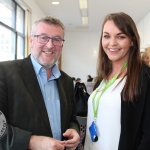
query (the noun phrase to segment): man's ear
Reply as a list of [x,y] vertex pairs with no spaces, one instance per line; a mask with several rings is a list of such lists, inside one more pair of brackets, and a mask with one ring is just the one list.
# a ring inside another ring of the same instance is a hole
[[33,36],[31,34],[29,37],[29,43],[31,49],[33,46]]

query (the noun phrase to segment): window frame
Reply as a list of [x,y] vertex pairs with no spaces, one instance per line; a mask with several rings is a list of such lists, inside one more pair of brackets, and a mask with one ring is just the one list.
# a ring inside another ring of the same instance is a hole
[[[15,44],[14,42],[15,46],[15,49],[14,54],[15,52],[14,56],[14,60],[18,59],[17,56],[19,50],[17,49],[18,41],[18,36],[20,36],[23,40],[23,46],[22,44],[23,50],[23,59],[25,56],[25,10],[19,5],[20,4],[15,1],[15,0],[11,0],[14,4],[14,11],[15,9],[13,16],[14,14],[13,18],[14,16],[14,28],[9,26],[6,24],[0,21],[0,25],[3,27],[4,27],[9,30],[15,34]],[[22,33],[18,31],[17,31],[16,27],[17,19],[17,7],[18,7],[22,10],[23,14],[23,20],[22,18],[23,22],[22,21],[23,28],[23,33]]]

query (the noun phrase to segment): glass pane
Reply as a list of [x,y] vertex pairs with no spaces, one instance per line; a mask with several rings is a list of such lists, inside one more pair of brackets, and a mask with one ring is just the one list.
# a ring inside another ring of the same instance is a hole
[[22,37],[18,36],[17,39],[17,59],[21,59],[24,58],[24,39]]
[[6,28],[0,25],[0,61],[13,60],[15,59],[15,33],[10,30],[9,30]]
[[16,20],[17,18],[16,26],[16,30],[22,33],[24,33],[24,12],[21,8],[17,6],[17,16]]
[[0,12],[1,10],[0,17],[0,21],[9,26],[13,28],[14,28],[15,23],[14,22],[14,18],[15,10],[14,9],[15,5],[13,1],[11,0],[0,0]]

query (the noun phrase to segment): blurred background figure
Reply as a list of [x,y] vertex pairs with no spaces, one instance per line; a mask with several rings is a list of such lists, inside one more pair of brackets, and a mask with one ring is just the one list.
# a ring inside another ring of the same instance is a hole
[[77,82],[81,82],[81,78],[77,78],[76,81]]
[[141,53],[142,61],[143,59],[144,63],[148,65],[149,67],[150,65],[150,56],[149,52],[145,51],[146,52]]
[[87,75],[87,82],[92,82],[93,78],[92,79],[91,75]]
[[72,77],[73,83],[74,83],[74,87],[75,87],[76,81],[75,77]]

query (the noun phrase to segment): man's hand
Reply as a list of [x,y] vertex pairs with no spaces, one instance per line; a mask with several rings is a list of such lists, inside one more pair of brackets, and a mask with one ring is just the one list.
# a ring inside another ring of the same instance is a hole
[[80,142],[80,137],[76,130],[74,129],[67,129],[65,133],[63,133],[63,136],[68,138],[67,142],[66,140],[64,145],[67,149],[68,150],[75,150],[78,145]]
[[31,150],[64,150],[65,147],[64,146],[65,142],[64,141],[60,141],[49,137],[42,136],[38,136],[32,135],[29,142],[29,147],[27,147]]

